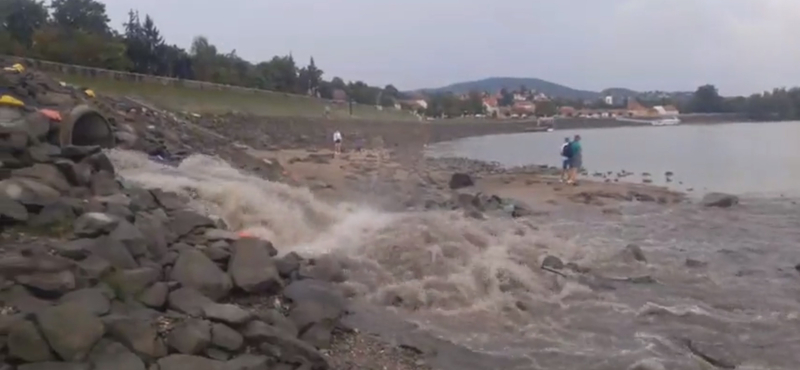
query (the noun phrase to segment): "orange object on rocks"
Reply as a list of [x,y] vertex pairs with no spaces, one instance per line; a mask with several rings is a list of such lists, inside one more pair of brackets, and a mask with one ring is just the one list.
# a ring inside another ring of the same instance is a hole
[[40,109],[39,112],[50,119],[54,121],[61,122],[62,118],[61,114],[57,111],[49,109]]
[[246,231],[239,231],[238,234],[239,237],[242,238],[253,238],[254,236],[248,232]]

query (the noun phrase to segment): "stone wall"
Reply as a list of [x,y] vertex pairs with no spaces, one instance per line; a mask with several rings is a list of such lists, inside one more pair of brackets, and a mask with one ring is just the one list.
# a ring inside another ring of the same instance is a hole
[[283,96],[290,95],[294,97],[308,99],[319,99],[303,95],[289,94],[279,92],[228,85],[192,80],[188,80],[126,72],[74,65],[14,56],[0,55],[0,65],[8,66],[15,63],[21,63],[27,67],[50,73],[61,75],[77,76],[89,78],[124,81],[133,83],[154,84],[200,90],[231,91],[242,93],[263,94],[278,94]]

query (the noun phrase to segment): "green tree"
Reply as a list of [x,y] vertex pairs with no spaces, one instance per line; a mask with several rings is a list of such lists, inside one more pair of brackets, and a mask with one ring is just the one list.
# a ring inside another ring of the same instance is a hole
[[2,0],[0,3],[0,25],[2,25],[2,32],[7,32],[11,40],[26,48],[32,47],[33,34],[39,29],[46,25],[48,20],[48,12],[43,2],[32,0]]
[[505,107],[513,105],[514,98],[513,93],[509,91],[505,88],[502,88],[500,92],[501,97],[498,100],[498,105],[501,106]]
[[718,113],[723,112],[723,99],[719,94],[717,88],[713,85],[708,84],[698,87],[690,102],[690,107],[693,112],[704,113]]
[[52,0],[51,4],[53,21],[57,25],[65,30],[76,31],[106,35],[110,34],[110,29],[108,25],[109,19],[106,13],[106,8],[105,4],[92,0]]

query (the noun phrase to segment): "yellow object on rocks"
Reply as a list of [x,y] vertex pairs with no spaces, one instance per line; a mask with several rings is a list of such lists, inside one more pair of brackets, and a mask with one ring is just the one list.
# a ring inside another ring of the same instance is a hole
[[9,95],[4,95],[0,96],[0,104],[5,105],[7,105],[19,107],[24,107],[25,105],[23,102]]
[[85,89],[85,94],[90,97],[94,98],[96,96],[93,90],[89,89],[87,89],[86,91]]
[[9,71],[14,71],[20,73],[24,72],[25,70],[24,66],[20,65],[22,64],[17,63],[9,67],[4,68],[4,70]]

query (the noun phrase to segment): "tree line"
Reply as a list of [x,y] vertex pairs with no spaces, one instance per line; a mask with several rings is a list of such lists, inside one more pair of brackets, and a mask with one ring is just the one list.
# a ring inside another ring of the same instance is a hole
[[184,79],[189,79],[290,93],[311,95],[329,99],[349,99],[358,104],[393,106],[401,96],[400,92],[392,85],[381,87],[370,86],[362,81],[346,82],[338,76],[326,81],[312,56],[306,66],[298,65],[292,55],[274,56],[271,60],[254,63],[244,60],[233,51],[223,53],[204,36],[196,36],[188,50],[166,42],[150,15],[141,16],[137,11],[131,9],[121,31],[111,28],[105,4],[95,0],[52,0],[49,6],[40,0],[0,0],[0,53],[77,65]]
[[690,113],[735,113],[754,120],[800,120],[800,88],[778,88],[749,96],[725,97],[720,96],[716,87],[710,84],[699,87],[688,101],[682,105],[683,110]]

